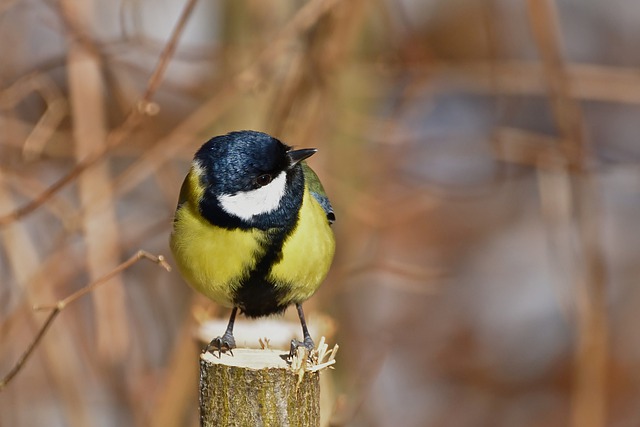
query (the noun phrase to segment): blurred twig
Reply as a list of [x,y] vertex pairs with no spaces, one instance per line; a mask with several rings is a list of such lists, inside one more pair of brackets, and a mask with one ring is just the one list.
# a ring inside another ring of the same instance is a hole
[[[78,162],[105,145],[107,132],[106,113],[106,95],[102,59],[96,52],[87,48],[85,44],[79,43],[72,39],[69,43],[67,59],[67,78],[73,120],[72,124],[74,153]],[[77,178],[77,186],[80,205],[86,208],[82,221],[85,249],[84,255],[90,280],[94,280],[117,265],[120,258],[119,233],[116,217],[110,166],[109,162],[105,160]],[[124,359],[131,340],[124,286],[120,279],[116,278],[111,286],[94,293],[92,297],[94,307],[95,331],[99,356],[111,362],[120,362]],[[92,17],[96,12],[92,1],[60,0],[60,8],[64,14],[73,17],[74,28],[87,34],[93,23]],[[96,192],[104,195],[104,203],[100,205],[90,202]]]
[[[13,191],[26,197],[37,197],[46,187],[42,182],[31,174],[18,176],[14,174],[6,174],[4,178]],[[44,208],[61,222],[66,232],[69,233],[77,229],[77,220],[73,217],[74,207],[68,201],[61,197],[53,197],[50,202]]]
[[55,194],[73,181],[86,170],[104,158],[107,153],[125,141],[132,131],[138,127],[146,116],[157,112],[157,107],[152,101],[174,52],[181,35],[197,0],[188,0],[167,44],[161,54],[157,65],[148,81],[146,90],[134,109],[128,114],[121,125],[109,133],[105,144],[77,164],[75,168],[51,186],[37,198],[17,209],[0,217],[0,227],[17,220],[35,210],[41,205],[46,202]]
[[279,56],[285,52],[286,45],[312,26],[319,19],[341,1],[312,0],[303,6],[275,36],[266,38],[270,41],[260,48],[254,60],[248,66],[226,80],[215,96],[209,99],[178,125],[174,129],[170,134],[160,140],[139,159],[118,176],[115,183],[115,190],[117,195],[125,194],[135,187],[150,174],[166,162],[174,158],[181,149],[187,144],[193,143],[194,137],[226,111],[233,102],[238,100],[238,94],[246,92],[253,88],[269,75],[264,69],[273,64]]
[[[261,46],[251,63],[227,80],[227,84],[223,85],[216,94],[175,127],[171,133],[157,142],[113,181],[114,197],[121,196],[134,188],[151,173],[169,160],[174,158],[185,145],[193,142],[194,137],[225,111],[238,99],[237,95],[249,91],[269,75],[264,70],[274,64],[277,58],[285,52],[287,45],[316,23],[319,19],[339,4],[341,0],[313,0],[304,5],[274,36],[268,38],[268,42]],[[176,46],[194,0],[189,1],[167,45],[161,54],[159,63],[149,81],[144,96],[138,103],[138,107],[129,114],[120,127],[111,131],[103,148],[96,151],[81,162],[67,175],[43,192],[38,198],[8,214],[0,217],[0,227],[18,219],[32,212],[54,195],[58,191],[73,181],[87,169],[102,159],[107,152],[120,145],[126,138],[141,122],[146,115],[157,113],[157,106],[150,101],[156,90]],[[98,203],[99,193],[92,202]]]
[[39,331],[34,339],[11,370],[0,382],[0,393],[19,372],[44,336],[56,317],[65,307],[109,280],[123,271],[127,269],[142,259],[146,259],[160,265],[168,271],[172,270],[162,255],[156,256],[140,249],[137,253],[105,275],[65,298],[53,304],[47,304],[34,307],[34,310],[51,310],[47,319]]
[[[449,93],[452,89],[456,89],[473,93],[491,93],[497,95],[526,95],[541,96],[547,94],[544,69],[541,63],[532,61],[506,60],[484,61],[446,61],[434,59],[411,62],[412,77],[432,79],[428,88],[431,93]],[[574,99],[630,104],[640,104],[640,77],[637,68],[566,62],[562,66],[568,78],[567,83],[569,91]],[[352,65],[360,75],[380,74],[382,64],[385,75],[391,72],[396,77],[405,72],[406,64],[389,60],[388,62],[364,63]],[[424,91],[415,91],[404,94],[407,100],[426,96]]]
[[582,171],[588,156],[586,138],[583,126],[584,121],[581,109],[573,97],[568,74],[562,58],[557,11],[553,0],[529,0],[529,14],[534,38],[541,56],[543,69],[554,114],[556,124],[565,139],[561,146],[572,170]]
[[45,144],[52,136],[62,121],[68,113],[68,105],[61,91],[50,77],[43,73],[35,72],[27,75],[19,79],[10,86],[0,92],[0,111],[6,109],[13,108],[33,93],[37,93],[42,99],[46,106],[45,110],[37,122],[31,129],[23,144],[23,154],[28,160],[40,154]]
[[565,173],[569,173],[571,213],[579,231],[578,252],[576,258],[579,262],[574,275],[576,294],[575,303],[577,343],[575,354],[575,360],[571,423],[575,427],[601,427],[607,425],[607,367],[609,342],[606,304],[605,265],[600,233],[601,226],[597,187],[590,166],[591,155],[585,132],[582,112],[571,91],[570,82],[562,57],[559,25],[556,6],[553,0],[528,0],[529,16],[534,38],[542,61],[556,123],[562,137],[560,148],[566,163]]
[[198,358],[200,350],[198,343],[193,336],[195,319],[192,312],[188,309],[183,317],[177,343],[173,347],[162,382],[162,386],[157,388],[157,393],[154,399],[154,410],[149,414],[150,420],[149,425],[156,427],[171,427],[184,424],[185,414],[190,412],[192,402],[197,401],[196,389],[192,386],[198,382],[198,364],[192,362]]

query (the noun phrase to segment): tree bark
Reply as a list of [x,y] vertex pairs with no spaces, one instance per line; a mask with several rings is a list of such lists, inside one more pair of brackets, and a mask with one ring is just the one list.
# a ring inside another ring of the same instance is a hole
[[200,418],[202,427],[217,426],[290,426],[320,426],[320,389],[318,372],[305,372],[301,379],[298,373],[293,371],[282,357],[283,351],[247,349],[235,349],[232,356],[227,352],[220,358],[209,353],[203,354],[200,359]]

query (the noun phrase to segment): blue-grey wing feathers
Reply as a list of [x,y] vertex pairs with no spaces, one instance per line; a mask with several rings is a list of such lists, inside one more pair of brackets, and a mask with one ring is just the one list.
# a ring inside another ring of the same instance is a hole
[[327,220],[331,225],[335,220],[335,216],[333,209],[329,200],[319,179],[313,170],[304,162],[301,163],[304,173],[306,184],[311,194],[324,210],[327,216]]

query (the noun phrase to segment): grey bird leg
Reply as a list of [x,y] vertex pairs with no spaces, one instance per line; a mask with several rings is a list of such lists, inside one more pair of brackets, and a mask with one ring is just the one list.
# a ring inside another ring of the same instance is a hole
[[303,332],[303,342],[298,341],[296,338],[291,341],[290,352],[290,356],[293,356],[296,352],[297,348],[303,346],[310,352],[316,347],[311,337],[307,327],[303,310],[301,304],[296,304],[296,306]]
[[222,337],[217,337],[212,340],[206,348],[204,352],[208,352],[211,351],[213,355],[216,349],[218,351],[218,356],[220,359],[222,351],[227,351],[233,356],[232,348],[236,348],[235,340],[233,336],[233,330],[235,319],[237,312],[237,307],[233,307],[228,324],[225,332]]

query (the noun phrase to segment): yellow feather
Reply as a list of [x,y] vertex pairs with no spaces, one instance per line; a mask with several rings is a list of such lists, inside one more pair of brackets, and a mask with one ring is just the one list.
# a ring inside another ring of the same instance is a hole
[[294,302],[301,302],[309,298],[318,288],[326,276],[332,261],[335,248],[335,241],[324,210],[309,192],[305,185],[305,192],[297,226],[292,234],[285,240],[280,261],[271,268],[270,279],[287,287],[287,292],[279,304],[288,304]]
[[186,178],[181,197],[184,201],[175,214],[174,229],[170,239],[170,245],[179,269],[187,282],[195,289],[223,306],[233,307],[232,297],[240,282],[254,267],[263,250],[261,243],[266,238],[265,233],[258,230],[229,230],[214,226],[201,216],[196,206],[204,191],[199,183],[199,174],[198,165],[194,166]]
[[176,212],[176,221],[170,244],[179,268],[186,281],[195,289],[211,299],[224,306],[233,307],[232,295],[239,285],[239,281],[249,273],[255,266],[255,260],[261,256],[262,249],[260,243],[264,234],[257,230],[250,231],[234,230],[229,230],[214,226],[192,209],[190,204],[186,203]]

